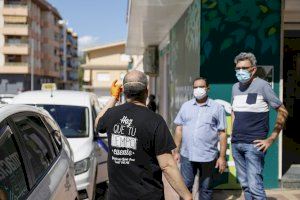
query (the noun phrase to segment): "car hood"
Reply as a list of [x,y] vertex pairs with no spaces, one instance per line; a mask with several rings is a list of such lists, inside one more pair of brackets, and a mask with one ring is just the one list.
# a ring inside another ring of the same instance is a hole
[[94,148],[92,139],[90,138],[67,138],[68,141],[73,152],[74,158],[74,162],[77,162],[82,160],[90,156]]

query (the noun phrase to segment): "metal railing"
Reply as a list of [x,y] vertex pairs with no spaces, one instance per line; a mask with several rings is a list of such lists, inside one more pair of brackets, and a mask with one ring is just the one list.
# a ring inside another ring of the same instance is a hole
[[7,24],[4,24],[4,29],[5,27],[10,28],[28,28],[29,27],[28,24],[12,24],[14,23],[9,24],[5,23]]
[[9,46],[9,47],[13,46],[22,47],[27,47],[28,45],[28,41],[27,43],[25,42],[13,43],[15,42],[5,42],[4,46]]
[[4,66],[28,66],[28,63],[24,62],[5,62]]

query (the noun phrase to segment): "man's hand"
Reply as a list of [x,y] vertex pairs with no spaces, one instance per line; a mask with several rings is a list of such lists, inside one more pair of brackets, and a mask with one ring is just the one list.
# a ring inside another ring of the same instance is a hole
[[261,150],[263,150],[261,151],[266,152],[267,150],[272,144],[274,140],[270,138],[268,138],[264,140],[255,140],[254,142],[256,147],[259,147],[260,152]]
[[221,174],[225,171],[226,167],[227,163],[226,165],[226,161],[225,157],[219,157],[217,161],[216,162],[215,168],[219,168],[219,173],[221,173]]
[[120,95],[122,92],[122,84],[118,84],[118,82],[117,84],[118,80],[117,80],[113,81],[113,82],[111,86],[111,95],[117,99],[115,100],[119,100]]
[[188,196],[183,199],[185,200],[193,200],[192,194],[189,194]]
[[180,153],[176,151],[174,151],[173,156],[174,160],[178,163],[180,162]]

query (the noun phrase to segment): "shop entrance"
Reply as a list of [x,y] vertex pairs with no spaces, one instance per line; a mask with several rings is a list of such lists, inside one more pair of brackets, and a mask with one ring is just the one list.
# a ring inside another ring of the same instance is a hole
[[284,46],[283,71],[283,99],[284,103],[287,108],[289,115],[285,128],[283,131],[283,141],[282,145],[283,149],[282,156],[282,174],[284,175],[290,169],[291,165],[296,164],[300,164],[300,138],[299,134],[300,104],[300,31],[285,31]]

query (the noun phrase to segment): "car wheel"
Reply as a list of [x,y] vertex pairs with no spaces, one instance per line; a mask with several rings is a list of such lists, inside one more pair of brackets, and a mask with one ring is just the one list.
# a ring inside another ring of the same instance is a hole
[[96,189],[96,198],[94,199],[99,200],[107,200],[108,186],[107,182],[105,182],[97,184]]

